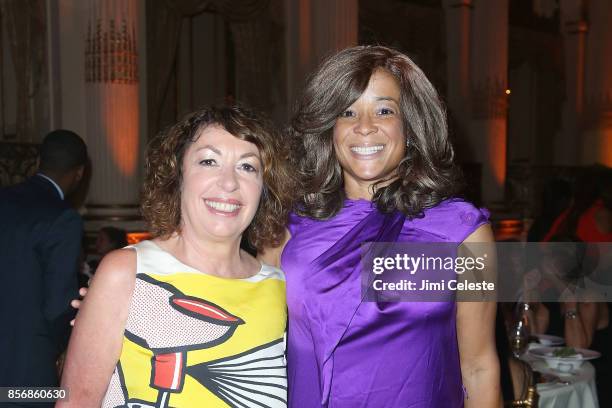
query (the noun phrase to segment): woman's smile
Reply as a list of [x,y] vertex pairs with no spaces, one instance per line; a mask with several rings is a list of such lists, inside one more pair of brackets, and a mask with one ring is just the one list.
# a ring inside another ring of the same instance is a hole
[[204,201],[209,211],[215,214],[223,216],[237,216],[242,206],[241,202],[237,200],[231,199],[209,198],[211,199],[205,199]]
[[381,154],[386,145],[383,144],[378,144],[374,145],[360,145],[349,147],[354,156],[358,159],[373,159],[377,156]]

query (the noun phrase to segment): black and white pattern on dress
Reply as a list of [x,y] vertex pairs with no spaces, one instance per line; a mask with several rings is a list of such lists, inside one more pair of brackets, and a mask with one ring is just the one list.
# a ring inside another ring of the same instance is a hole
[[116,367],[114,371],[108,388],[105,397],[101,406],[104,407],[114,407],[112,408],[122,407],[126,406],[127,396],[127,392],[124,379],[123,372],[121,367],[121,363],[119,362]]
[[287,387],[286,364],[284,352],[284,339],[280,339],[237,355],[187,367],[187,374],[194,378],[230,406],[239,408],[262,407],[279,408],[287,406]]

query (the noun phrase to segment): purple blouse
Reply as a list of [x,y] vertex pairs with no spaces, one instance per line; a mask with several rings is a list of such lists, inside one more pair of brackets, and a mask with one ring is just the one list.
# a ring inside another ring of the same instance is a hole
[[464,398],[456,333],[456,306],[454,302],[363,302],[361,291],[360,247],[362,242],[461,242],[477,228],[488,221],[488,213],[460,199],[451,199],[425,211],[425,217],[408,220],[401,213],[381,214],[367,200],[347,200],[342,210],[332,219],[321,221],[292,215],[288,225],[292,236],[282,253],[281,265],[286,274],[289,318],[288,331],[288,363],[289,407],[304,408],[324,407],[337,408],[379,407],[446,408],[462,407]]

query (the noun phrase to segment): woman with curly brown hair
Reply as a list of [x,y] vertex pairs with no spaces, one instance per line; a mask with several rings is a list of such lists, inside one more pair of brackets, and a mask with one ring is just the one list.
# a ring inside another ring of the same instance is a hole
[[69,400],[60,402],[57,406],[153,406],[157,407],[286,406],[285,334],[286,314],[284,274],[277,268],[262,264],[239,247],[243,233],[254,248],[278,245],[284,232],[293,184],[283,147],[273,127],[249,111],[236,107],[205,108],[192,114],[155,139],[148,151],[142,211],[155,238],[111,253],[103,259],[81,308],[69,345],[62,383],[70,392]]
[[287,297],[289,316],[288,351],[289,405],[296,408],[331,407],[425,407],[453,408],[465,406],[483,408],[500,406],[499,371],[494,339],[495,302],[454,302],[454,293],[447,293],[450,301],[424,302],[364,302],[361,275],[361,245],[366,242],[441,242],[461,244],[493,241],[487,213],[456,197],[459,177],[453,162],[453,150],[448,140],[445,112],[434,88],[419,68],[406,55],[382,46],[360,46],[346,49],[331,57],[311,76],[290,127],[296,164],[300,173],[300,200],[288,226],[288,241],[282,248],[267,250],[264,256],[269,262],[280,264],[287,275]]

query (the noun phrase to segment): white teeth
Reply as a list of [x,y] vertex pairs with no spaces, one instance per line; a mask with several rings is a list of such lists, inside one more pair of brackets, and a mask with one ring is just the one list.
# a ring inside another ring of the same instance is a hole
[[369,146],[365,147],[359,146],[351,147],[351,151],[352,151],[360,155],[370,155],[375,153],[383,149],[385,147],[382,145],[377,145],[375,146]]
[[240,205],[235,204],[223,203],[215,201],[205,200],[206,205],[210,206],[211,207],[216,210],[223,212],[229,212],[227,213],[234,212],[241,207],[240,206]]

